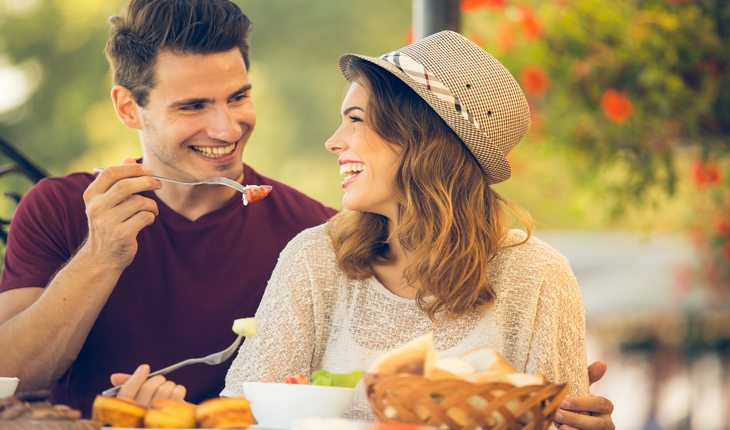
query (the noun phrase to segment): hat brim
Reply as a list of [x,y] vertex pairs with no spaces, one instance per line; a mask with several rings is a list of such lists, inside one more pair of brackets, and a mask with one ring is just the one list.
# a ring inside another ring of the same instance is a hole
[[456,134],[472,154],[486,175],[489,183],[494,184],[505,181],[511,176],[511,166],[502,151],[483,133],[477,130],[462,116],[450,106],[441,100],[424,87],[416,82],[405,73],[393,64],[381,58],[367,56],[351,53],[346,53],[339,57],[339,68],[346,79],[351,80],[348,70],[350,61],[357,59],[365,60],[386,70],[402,81],[417,93],[445,122]]

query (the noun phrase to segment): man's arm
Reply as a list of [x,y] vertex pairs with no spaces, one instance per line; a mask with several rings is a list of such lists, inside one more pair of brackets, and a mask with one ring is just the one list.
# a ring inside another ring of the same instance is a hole
[[61,376],[72,363],[82,346],[95,320],[117,281],[120,273],[107,266],[93,264],[93,259],[85,256],[80,252],[54,278],[46,288],[20,288],[0,293],[0,350],[6,351],[0,359],[0,373],[20,377],[20,390],[48,388]]
[[158,212],[156,202],[137,194],[141,191],[159,189],[160,182],[148,176],[145,166],[133,164],[133,161],[104,170],[84,193],[89,229],[87,239],[78,251],[44,288],[33,287],[10,290],[0,294],[0,351],[5,351],[0,358],[0,373],[20,377],[20,389],[49,388],[68,368],[79,352],[90,330],[124,269],[130,264],[137,252],[137,233],[153,222]]

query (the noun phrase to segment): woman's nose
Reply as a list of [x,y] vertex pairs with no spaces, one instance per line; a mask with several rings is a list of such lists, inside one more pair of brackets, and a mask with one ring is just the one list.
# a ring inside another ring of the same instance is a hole
[[342,150],[344,145],[340,136],[340,129],[338,128],[325,142],[325,147],[329,152],[336,153]]

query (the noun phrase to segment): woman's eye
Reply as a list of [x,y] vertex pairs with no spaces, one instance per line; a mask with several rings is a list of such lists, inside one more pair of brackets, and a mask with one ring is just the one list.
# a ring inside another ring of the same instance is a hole
[[363,121],[362,118],[355,116],[349,116],[350,121],[354,123],[355,122],[361,122]]

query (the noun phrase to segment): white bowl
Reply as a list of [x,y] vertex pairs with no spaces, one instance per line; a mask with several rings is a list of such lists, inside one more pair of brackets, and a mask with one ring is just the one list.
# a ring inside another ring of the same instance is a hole
[[251,382],[244,382],[242,386],[244,397],[249,400],[252,412],[261,427],[268,428],[286,429],[290,427],[292,420],[303,417],[341,417],[352,403],[355,388],[347,388],[298,384]]
[[14,394],[18,384],[19,379],[15,377],[0,377],[0,399],[10,397]]

